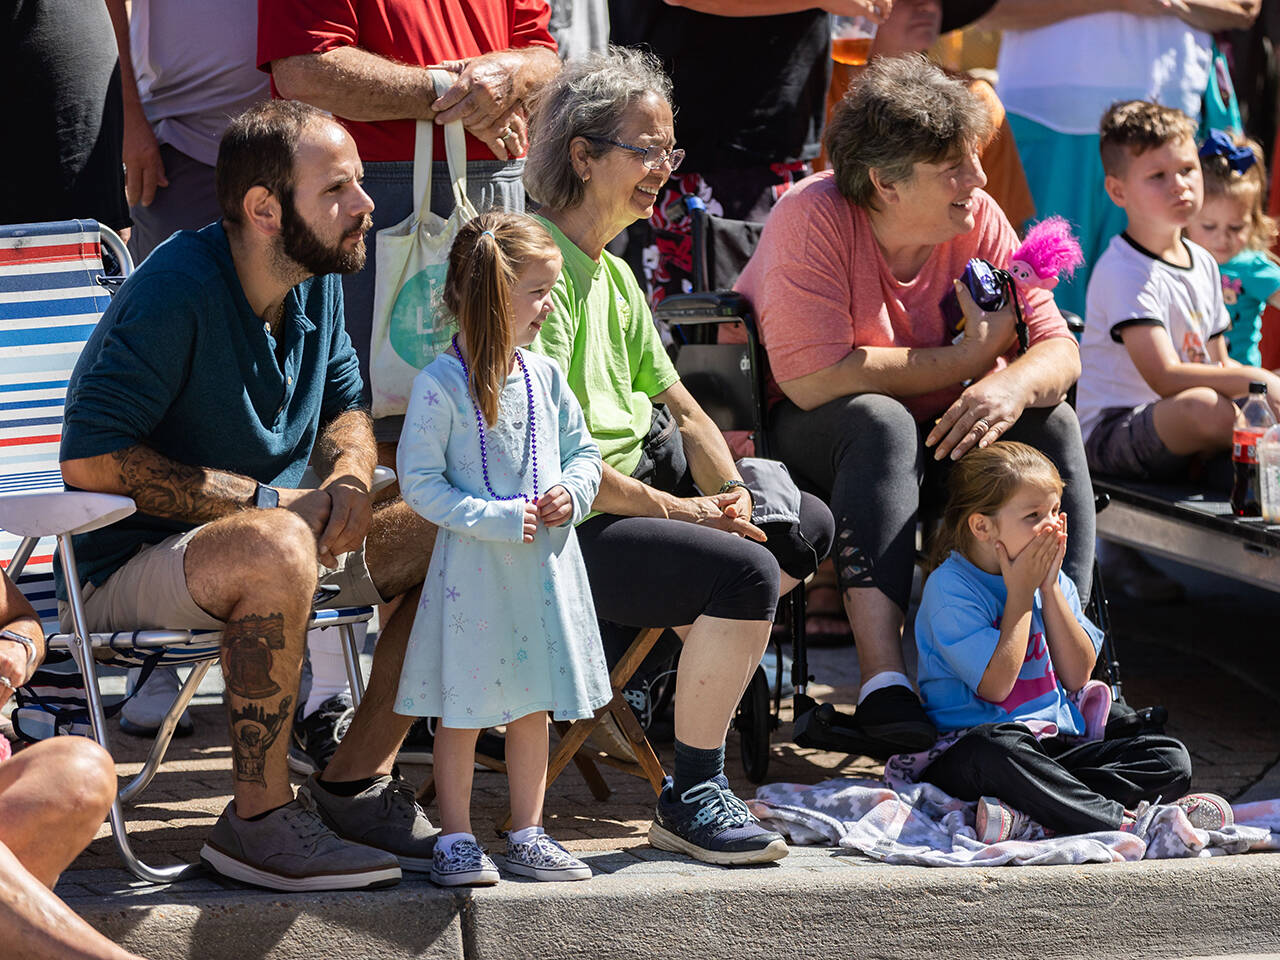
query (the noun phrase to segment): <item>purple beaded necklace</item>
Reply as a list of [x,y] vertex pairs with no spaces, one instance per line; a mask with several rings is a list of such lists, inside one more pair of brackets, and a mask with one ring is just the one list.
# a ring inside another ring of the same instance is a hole
[[535,412],[531,379],[523,358],[518,350],[515,355],[525,381],[528,403],[528,418],[529,440],[532,466],[533,488],[532,497],[521,492],[510,496],[501,496],[496,493],[490,483],[487,465],[486,433],[482,414],[471,391],[469,368],[459,348],[456,333],[452,338],[452,347],[462,367],[478,428],[481,453],[483,478],[486,489],[494,499],[503,501],[523,498],[527,502],[536,502],[538,498],[538,474],[536,445]]

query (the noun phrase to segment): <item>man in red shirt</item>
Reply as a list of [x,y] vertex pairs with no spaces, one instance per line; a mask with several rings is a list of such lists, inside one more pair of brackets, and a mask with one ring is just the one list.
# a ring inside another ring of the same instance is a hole
[[[375,203],[367,268],[343,280],[347,329],[359,356],[367,392],[377,231],[407,218],[419,199],[411,196],[416,120],[434,120],[439,124],[461,120],[467,130],[467,193],[477,209],[524,210],[522,175],[526,138],[523,104],[560,68],[555,43],[548,29],[550,9],[546,0],[438,0],[259,0],[258,62],[271,73],[276,95],[302,100],[333,113],[353,135],[365,170],[364,187]],[[447,217],[454,207],[447,165],[442,159],[433,164],[431,211]],[[390,454],[399,435],[402,417],[380,419],[374,426],[383,454]],[[442,67],[457,75],[457,83],[437,99],[427,66]],[[444,158],[443,132],[437,129],[433,156]],[[394,456],[380,462],[394,466]]]
[[[343,278],[346,328],[358,356],[368,402],[377,233],[406,219],[421,199],[411,195],[416,121],[462,122],[467,133],[467,193],[476,209],[524,210],[523,157],[526,147],[525,102],[560,69],[546,0],[266,0],[259,0],[258,67],[271,73],[276,95],[305,101],[332,113],[352,134],[365,169],[364,189],[375,203],[366,268]],[[290,765],[299,771],[323,768],[333,754],[350,711],[345,672],[336,638],[314,630],[308,640],[313,676],[312,694],[299,707],[290,754]],[[437,128],[434,146],[430,211],[448,218],[454,204],[441,127]],[[403,416],[375,420],[379,463],[393,467]],[[427,69],[430,65],[455,74],[455,84],[438,98]],[[425,723],[414,726],[407,743],[413,747],[430,737]]]

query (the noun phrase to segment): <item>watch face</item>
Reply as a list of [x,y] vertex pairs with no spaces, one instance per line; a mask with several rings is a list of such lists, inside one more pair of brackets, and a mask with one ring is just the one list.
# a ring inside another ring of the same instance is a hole
[[256,491],[255,504],[259,509],[272,509],[277,507],[279,502],[279,492],[274,488],[260,483]]

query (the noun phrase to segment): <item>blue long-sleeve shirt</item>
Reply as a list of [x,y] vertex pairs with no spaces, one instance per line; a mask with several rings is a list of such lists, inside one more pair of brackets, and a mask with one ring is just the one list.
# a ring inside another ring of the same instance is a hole
[[[286,294],[278,344],[249,305],[234,266],[226,233],[218,222],[197,231],[182,231],[156,249],[123,284],[85,346],[69,382],[60,459],[88,458],[143,444],[180,463],[231,471],[270,484],[295,487],[305,469],[321,426],[360,403],[361,383],[356,356],[344,327],[342,289],[337,275],[309,278]],[[139,548],[192,528],[195,524],[138,513],[110,526],[74,538],[81,579],[100,585]],[[60,567],[56,565],[59,597],[66,597]]]
[[[416,377],[398,450],[397,468],[403,498],[417,512],[441,528],[483,540],[522,542],[525,499],[496,500],[484,486],[483,463],[475,413],[460,362],[450,353],[444,353]],[[547,358],[521,350],[531,380],[537,429],[539,495],[559,484],[569,493],[574,507],[568,526],[585,517],[596,495],[602,474],[600,452],[586,428],[582,409],[557,365]],[[518,366],[507,378],[506,397],[499,423],[485,427],[489,483],[500,497],[532,492],[532,452],[527,445],[526,389]]]

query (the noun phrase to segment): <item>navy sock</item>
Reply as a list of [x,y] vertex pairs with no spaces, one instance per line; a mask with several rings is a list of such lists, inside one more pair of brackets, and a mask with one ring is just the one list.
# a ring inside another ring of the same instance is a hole
[[725,748],[723,744],[714,749],[702,749],[689,746],[676,739],[675,743],[674,792],[677,798],[687,789],[723,773],[724,767]]

